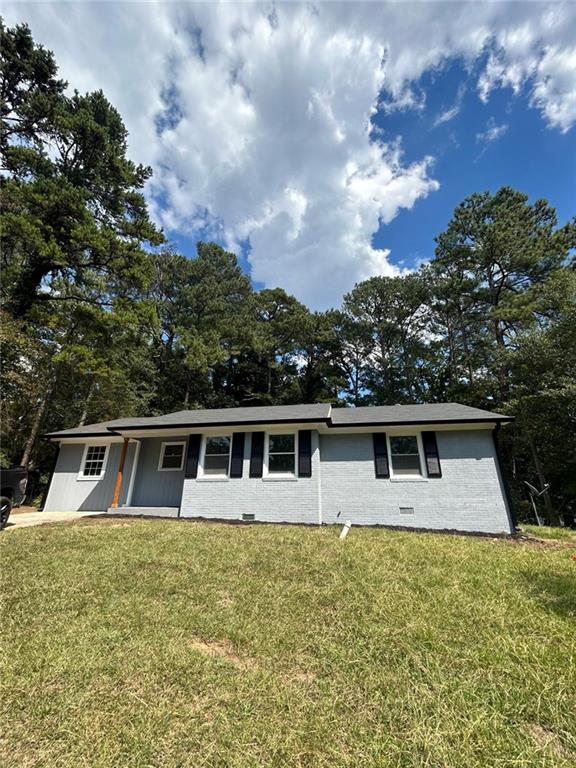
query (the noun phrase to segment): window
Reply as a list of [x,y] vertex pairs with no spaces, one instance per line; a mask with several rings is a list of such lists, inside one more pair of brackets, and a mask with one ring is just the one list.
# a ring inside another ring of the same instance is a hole
[[107,458],[108,446],[104,445],[87,445],[85,449],[80,477],[87,479],[99,479],[104,473]]
[[295,434],[270,434],[268,440],[268,474],[295,474]]
[[203,474],[206,476],[219,476],[228,477],[231,441],[231,436],[210,436],[206,438],[203,468]]
[[179,471],[183,469],[185,442],[167,442],[162,444],[158,468],[159,471]]
[[390,436],[391,459],[393,475],[398,476],[421,476],[421,465],[418,441],[417,436]]

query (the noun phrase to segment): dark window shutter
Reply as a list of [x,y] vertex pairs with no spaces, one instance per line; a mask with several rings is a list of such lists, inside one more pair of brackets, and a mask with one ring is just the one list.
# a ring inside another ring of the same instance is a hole
[[249,477],[256,478],[262,477],[263,467],[264,441],[265,432],[252,432],[252,438],[251,455]]
[[436,433],[433,431],[422,432],[422,437],[426,466],[428,478],[440,478],[442,475],[436,439]]
[[231,454],[230,477],[233,478],[241,478],[243,474],[244,444],[245,446],[245,433],[241,432],[233,433]]
[[374,460],[375,466],[375,472],[376,478],[389,478],[390,474],[386,435],[385,433],[373,433]]
[[300,430],[298,434],[298,475],[301,477],[311,477],[312,473],[311,454],[312,456],[311,437],[311,430]]
[[202,435],[198,434],[193,434],[189,436],[187,450],[185,473],[185,478],[196,478],[198,471],[198,465]]

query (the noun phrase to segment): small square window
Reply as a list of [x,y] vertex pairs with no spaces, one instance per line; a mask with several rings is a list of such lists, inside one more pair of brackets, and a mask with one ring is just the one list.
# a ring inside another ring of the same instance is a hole
[[160,460],[158,469],[166,471],[178,471],[183,469],[184,453],[185,443],[162,443]]
[[85,453],[81,476],[81,477],[97,479],[101,477],[104,471],[107,452],[107,446],[87,446]]

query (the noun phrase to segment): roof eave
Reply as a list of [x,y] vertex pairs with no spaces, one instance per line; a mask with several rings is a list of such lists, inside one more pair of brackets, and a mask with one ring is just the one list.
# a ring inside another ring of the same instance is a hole
[[110,428],[105,431],[97,432],[70,433],[66,432],[44,433],[40,438],[52,440],[76,438],[109,437],[114,435],[119,436],[119,434]]
[[125,431],[137,431],[165,429],[190,429],[210,427],[232,427],[259,426],[275,424],[302,424],[327,423],[328,419],[315,417],[308,418],[280,419],[266,419],[243,421],[213,421],[190,423],[181,423],[145,425],[118,425],[113,428],[119,433]]

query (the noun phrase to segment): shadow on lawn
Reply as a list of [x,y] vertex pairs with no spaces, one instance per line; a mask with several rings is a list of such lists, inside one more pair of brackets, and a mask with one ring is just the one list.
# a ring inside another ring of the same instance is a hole
[[573,575],[545,574],[541,573],[525,572],[523,576],[531,595],[547,610],[566,618],[576,618],[576,566]]

